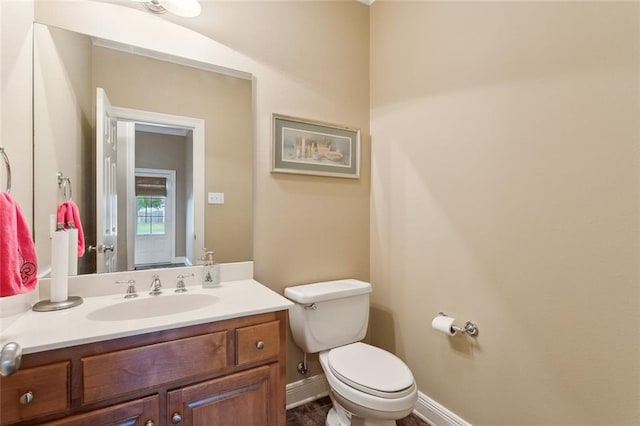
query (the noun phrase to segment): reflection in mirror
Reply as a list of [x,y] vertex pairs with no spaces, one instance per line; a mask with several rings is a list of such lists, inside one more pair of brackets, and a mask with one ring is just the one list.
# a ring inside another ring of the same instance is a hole
[[[97,232],[96,236],[97,272],[113,272],[124,269],[146,269],[154,267],[186,266],[191,264],[203,247],[199,244],[202,238],[193,238],[203,234],[202,215],[191,212],[201,212],[202,189],[200,183],[204,174],[204,145],[205,121],[199,119],[112,106],[104,89],[98,87],[96,94],[96,212]],[[175,205],[183,207],[178,212]]]
[[[78,260],[78,273],[117,271],[196,263],[203,246],[215,251],[217,262],[252,261],[252,88],[250,79],[213,72],[205,64],[157,55],[137,48],[125,47],[62,29],[34,24],[34,189],[35,211],[34,230],[41,276],[47,276],[51,257],[50,230],[55,221],[54,214],[63,196],[57,182],[57,173],[62,172],[73,184],[73,199],[78,206],[88,251]],[[114,153],[108,161],[97,147],[105,135],[113,138]],[[210,192],[224,193],[224,204],[207,204],[205,195]],[[111,208],[103,209],[104,189],[113,194]],[[111,103],[108,122],[101,123],[105,99]],[[103,89],[104,99],[99,99],[98,88]],[[111,242],[104,242],[105,234],[110,234]]]

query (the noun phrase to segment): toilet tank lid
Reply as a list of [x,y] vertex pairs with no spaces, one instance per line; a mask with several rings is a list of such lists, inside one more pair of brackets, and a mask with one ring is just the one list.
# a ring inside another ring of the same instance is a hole
[[371,287],[370,283],[354,279],[343,279],[341,280],[329,281],[302,285],[285,288],[284,296],[295,302],[305,304],[324,301],[339,298],[371,293]]

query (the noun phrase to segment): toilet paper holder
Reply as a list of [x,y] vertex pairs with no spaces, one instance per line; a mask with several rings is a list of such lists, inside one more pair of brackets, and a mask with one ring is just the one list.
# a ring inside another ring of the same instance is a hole
[[[458,332],[472,336],[477,336],[479,332],[479,330],[476,324],[470,321],[466,321],[463,327],[458,326],[456,325],[452,325],[451,327],[454,331]],[[439,317],[440,316],[446,316],[448,315],[443,312],[438,312]]]

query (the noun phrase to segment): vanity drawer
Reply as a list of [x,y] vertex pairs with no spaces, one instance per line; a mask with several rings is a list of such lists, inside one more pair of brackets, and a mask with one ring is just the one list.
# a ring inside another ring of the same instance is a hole
[[280,349],[279,320],[266,323],[236,329],[236,364],[240,365],[276,357],[279,353]]
[[[66,361],[48,365],[19,370],[13,375],[0,378],[0,394],[1,408],[0,417],[2,425],[47,414],[63,411],[69,408],[70,399],[69,394],[69,384],[70,362]],[[30,392],[31,397],[27,396]]]
[[183,379],[220,370],[227,367],[227,331],[213,333],[156,344],[82,358],[83,395],[82,400],[84,404],[105,400],[123,394],[157,386]]

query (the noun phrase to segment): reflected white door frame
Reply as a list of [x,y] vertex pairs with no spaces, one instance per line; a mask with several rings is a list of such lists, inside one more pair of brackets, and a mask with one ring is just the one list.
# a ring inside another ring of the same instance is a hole
[[[192,187],[187,196],[186,215],[187,219],[186,246],[186,261],[195,264],[196,257],[204,250],[204,209],[205,195],[204,188],[205,166],[205,120],[195,118],[113,106],[114,114],[118,121],[125,121],[169,127],[182,128],[192,130],[193,139],[191,157],[192,163],[191,179]],[[129,176],[133,175],[133,166],[129,165],[127,172]],[[129,188],[128,193],[133,193],[133,182],[128,182]],[[128,219],[131,214],[127,213]]]

